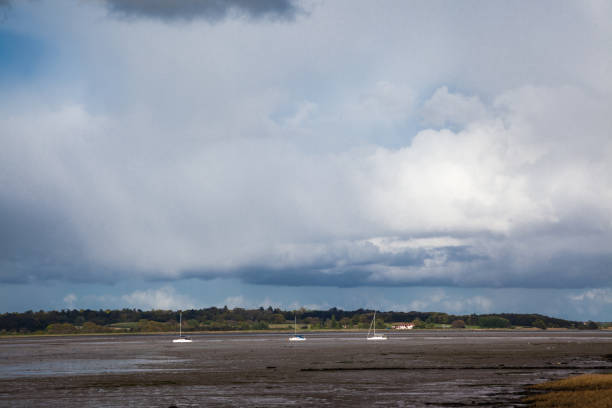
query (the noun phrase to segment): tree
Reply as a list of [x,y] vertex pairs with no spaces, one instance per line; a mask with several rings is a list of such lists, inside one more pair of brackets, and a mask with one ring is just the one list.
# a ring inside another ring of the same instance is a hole
[[459,319],[458,320],[454,320],[451,324],[452,328],[458,329],[462,329],[466,327],[466,325],[464,321]]
[[189,320],[183,322],[183,326],[182,330],[186,331],[193,330],[197,330],[199,327],[199,323],[197,320],[193,319],[189,319]]
[[47,326],[47,332],[51,334],[69,334],[76,333],[76,329],[72,324],[68,323],[53,323]]
[[483,316],[479,318],[479,326],[486,328],[507,328],[511,326],[510,321],[507,319],[497,316]]
[[472,314],[468,317],[467,321],[467,325],[468,324],[473,326],[478,325],[478,317],[476,314]]
[[285,323],[286,319],[285,318],[282,314],[278,313],[276,313],[272,315],[272,323],[279,324]]
[[414,328],[417,329],[421,329],[426,327],[426,325],[421,319],[417,318],[415,319],[414,319],[412,323],[414,324]]
[[352,326],[352,321],[351,319],[347,317],[342,317],[344,318],[340,319],[340,326],[343,328],[351,328]]
[[307,319],[306,317],[306,322],[311,326],[309,327],[313,329],[317,328],[321,328],[321,322],[319,318],[315,317],[308,317]]
[[336,319],[335,315],[332,315],[331,319],[328,319],[326,322],[326,327],[334,329],[338,328],[338,323]]
[[364,313],[359,315],[359,325],[358,327],[362,329],[366,329],[370,327],[372,319],[372,314]]
[[541,319],[536,319],[532,324],[532,326],[538,328],[542,329],[546,329],[547,327],[546,323]]
[[[170,310],[153,310],[145,311],[138,309],[106,310],[72,310],[55,311],[28,311],[21,313],[0,313],[0,334],[33,333],[45,331],[49,326],[49,332],[68,334],[72,332],[77,333],[111,331],[121,328],[137,331],[167,331],[178,330],[178,313]],[[406,322],[415,321],[417,328],[432,328],[442,323],[449,323],[460,319],[467,325],[479,325],[492,328],[500,327],[523,326],[548,328],[565,327],[586,330],[594,330],[599,328],[598,322],[585,322],[569,321],[536,314],[515,314],[511,313],[490,315],[448,315],[444,313],[410,311],[412,312],[385,312],[377,313],[377,325],[386,322]],[[207,329],[212,330],[251,329],[255,323],[284,323],[292,320],[295,312],[261,307],[257,309],[227,308],[210,307],[204,309],[183,311],[183,330]],[[300,309],[298,323],[310,323],[313,328],[321,328],[323,321],[328,328],[340,327],[351,328],[358,327],[366,329],[370,326],[373,311],[361,309],[348,311],[333,308],[326,311]],[[115,326],[116,323],[132,323],[128,325]],[[74,326],[52,326],[66,324]],[[422,323],[427,319],[428,323]]]
[[97,323],[89,322],[84,322],[82,326],[82,332],[87,333],[96,333],[105,332],[109,330],[107,328],[96,324]]
[[267,330],[269,327],[267,323],[262,321],[252,325],[252,329],[257,330]]

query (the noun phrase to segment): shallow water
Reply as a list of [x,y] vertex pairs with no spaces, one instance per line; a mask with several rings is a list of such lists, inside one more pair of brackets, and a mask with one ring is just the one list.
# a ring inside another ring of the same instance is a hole
[[307,342],[289,343],[287,333],[227,334],[192,335],[194,343],[176,344],[171,342],[173,336],[157,335],[144,336],[34,337],[0,339],[0,406],[89,407],[107,406],[160,407],[231,406],[393,406],[397,407],[498,406],[520,406],[527,385],[570,375],[591,372],[612,372],[612,363],[605,356],[612,353],[612,332],[443,331],[413,331],[387,334],[389,338],[386,342],[366,342],[364,333],[333,333],[307,334]]
[[[160,360],[146,359],[124,359],[120,360],[114,359],[68,359],[57,361],[34,361],[26,363],[16,364],[4,364],[0,373],[0,379],[20,377],[74,375],[107,373],[134,372],[155,371],[168,370],[164,368],[152,368],[149,366],[159,365]],[[177,360],[172,360],[160,361],[170,363],[184,362],[186,360]]]

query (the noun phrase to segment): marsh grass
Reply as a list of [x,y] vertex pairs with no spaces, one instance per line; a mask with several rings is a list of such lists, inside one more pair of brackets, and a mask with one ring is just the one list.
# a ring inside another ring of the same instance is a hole
[[530,403],[532,407],[538,408],[557,407],[563,408],[578,407],[607,408],[612,407],[612,374],[587,374],[554,381],[531,386],[533,390],[546,391],[546,393],[534,395],[526,398],[525,402]]

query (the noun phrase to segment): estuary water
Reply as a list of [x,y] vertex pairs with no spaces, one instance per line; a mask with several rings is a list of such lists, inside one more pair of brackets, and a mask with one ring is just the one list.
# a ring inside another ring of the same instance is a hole
[[528,385],[576,374],[595,372],[612,372],[612,331],[409,331],[388,333],[388,341],[367,343],[362,332],[307,333],[306,342],[288,342],[289,333],[225,334],[195,334],[193,343],[173,344],[171,335],[28,337],[0,337],[0,406],[23,407],[175,407],[366,406],[420,407],[500,406],[520,407]]

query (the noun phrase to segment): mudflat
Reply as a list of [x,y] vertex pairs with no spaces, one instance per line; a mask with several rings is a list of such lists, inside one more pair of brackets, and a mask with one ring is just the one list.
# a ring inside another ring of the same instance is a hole
[[206,407],[335,406],[452,407],[469,406],[520,407],[528,385],[584,373],[612,373],[612,331],[459,331],[416,331],[387,334],[388,341],[367,342],[364,333],[308,333],[306,342],[288,342],[288,333],[226,334],[201,334],[192,336],[193,343],[174,344],[170,335],[31,337],[0,338],[0,406],[21,407]]

